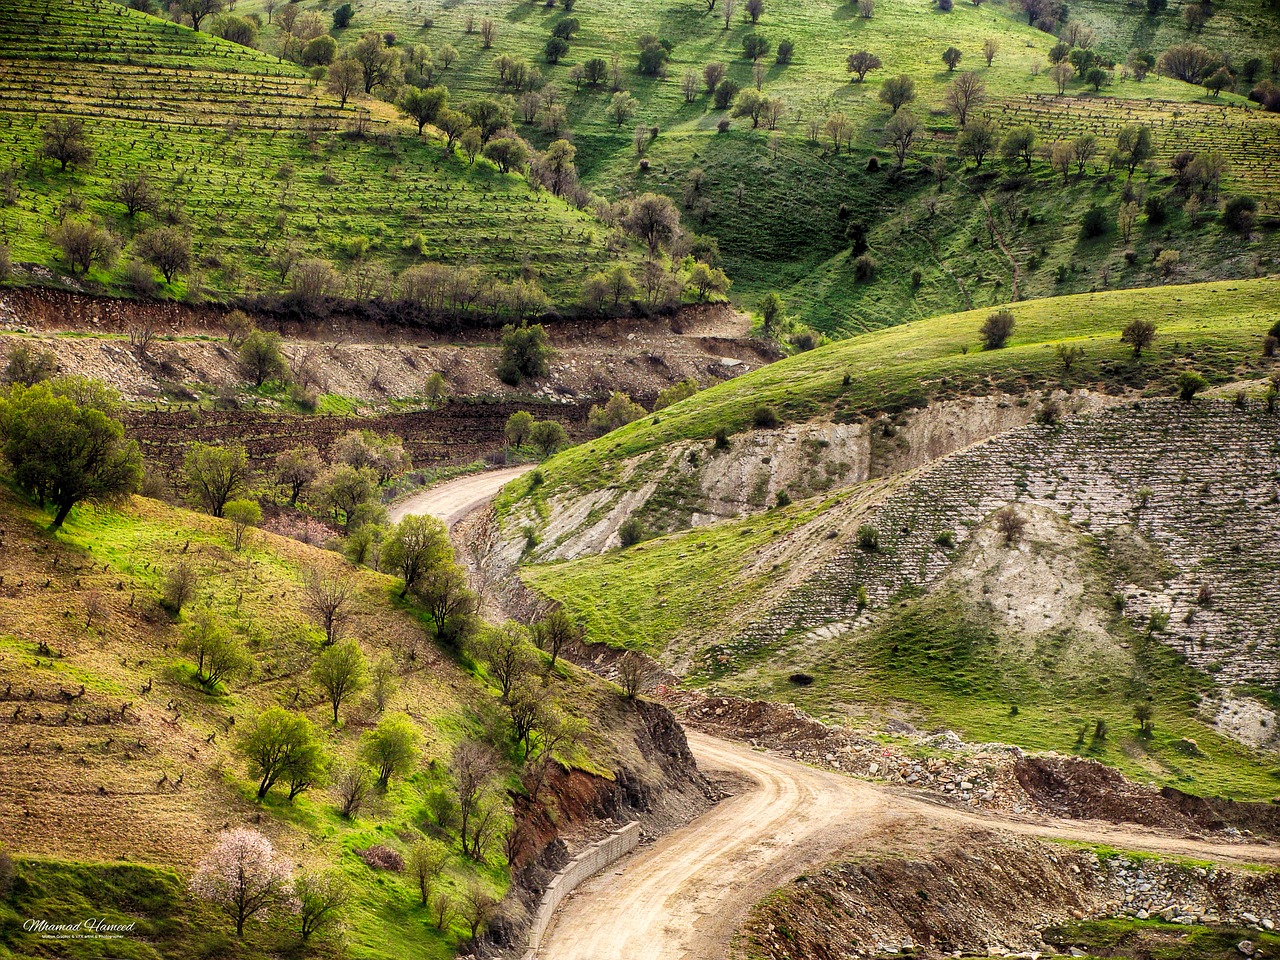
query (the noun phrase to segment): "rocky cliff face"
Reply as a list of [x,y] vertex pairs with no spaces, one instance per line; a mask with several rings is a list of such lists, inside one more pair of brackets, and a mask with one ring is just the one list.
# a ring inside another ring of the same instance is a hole
[[[1232,944],[1267,935],[1280,917],[1280,877],[1241,871],[1073,850],[996,832],[985,832],[953,841],[921,855],[857,855],[790,884],[758,906],[746,926],[738,956],[786,960],[830,960],[908,953],[916,957],[1038,955],[1181,956],[1177,946],[1182,928],[1201,924],[1222,930],[1221,941]],[[1170,952],[1096,952],[1072,921],[1110,917],[1169,920],[1184,926],[1157,932],[1155,941],[1128,947],[1160,947]],[[1252,942],[1233,955],[1252,955]],[[1087,953],[1075,944],[1088,943]]]
[[[1196,666],[1228,679],[1270,682],[1280,676],[1280,650],[1268,601],[1280,563],[1280,543],[1270,532],[1280,491],[1276,417],[1258,408],[1244,409],[1226,401],[1201,401],[1192,405],[1164,400],[1137,402],[1049,425],[1036,422],[950,456],[889,492],[865,520],[880,538],[875,551],[850,542],[812,573],[811,578],[729,642],[738,649],[761,647],[813,630],[850,631],[873,622],[891,598],[905,589],[928,589],[952,574],[959,555],[975,570],[991,552],[964,552],[992,533],[993,514],[1011,503],[1026,523],[1051,514],[1081,535],[1106,540],[1123,579],[1115,588],[1135,626],[1147,624],[1153,611],[1164,625],[1157,633]],[[1007,604],[1009,616],[1026,618],[1035,602],[1047,604],[1036,624],[1022,623],[1023,628],[1041,628],[1064,612],[1072,591],[1052,590],[1053,578],[1066,568],[1056,562],[1040,576],[1022,576],[1028,589]],[[1007,594],[1017,584],[1011,570],[1002,568],[999,583]],[[1031,538],[1016,549],[1030,554]],[[860,589],[869,603],[861,610]]]
[[[638,517],[650,533],[684,529],[761,511],[777,503],[780,492],[794,501],[910,470],[1030,422],[1048,402],[1076,416],[1096,412],[1116,399],[1087,392],[1021,398],[1008,395],[951,400],[895,415],[854,423],[818,421],[734,434],[727,449],[717,449],[709,442],[680,442],[623,463],[617,485],[591,491],[559,490],[547,498],[545,509],[520,501],[504,520],[501,538],[495,544],[495,559],[512,566],[519,562],[549,562],[599,553],[620,546],[619,530],[628,517]],[[531,532],[537,544],[529,547]]]

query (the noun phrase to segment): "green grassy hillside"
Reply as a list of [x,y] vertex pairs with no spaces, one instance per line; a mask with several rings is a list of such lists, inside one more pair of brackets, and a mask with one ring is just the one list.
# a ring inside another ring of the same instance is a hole
[[[634,422],[599,439],[562,452],[541,467],[539,497],[563,487],[587,490],[635,482],[635,475],[621,476],[625,461],[679,440],[710,440],[720,428],[732,433],[750,428],[755,409],[770,405],[786,423],[826,418],[855,420],[877,412],[894,412],[942,398],[1004,389],[1016,392],[1046,386],[1144,389],[1165,396],[1185,363],[1217,382],[1258,375],[1273,368],[1262,356],[1262,339],[1280,316],[1280,280],[1257,280],[1119,291],[1031,301],[1013,306],[1015,329],[1005,349],[983,351],[978,330],[991,311],[981,310],[929,319],[862,335],[777,362],[702,392],[654,415]],[[1154,321],[1158,332],[1153,347],[1137,360],[1118,337],[1125,326],[1136,318]],[[500,512],[534,490],[529,478],[509,486],[499,501]],[[1082,347],[1083,357],[1066,373],[1055,349],[1059,344]]]
[[[354,851],[378,843],[406,852],[415,840],[436,835],[453,851],[442,883],[458,905],[472,877],[499,896],[509,884],[509,869],[499,836],[511,823],[510,797],[504,791],[496,829],[479,862],[460,856],[448,811],[441,822],[439,798],[448,793],[450,748],[461,739],[494,735],[503,725],[483,671],[437,647],[420,613],[402,603],[392,579],[294,541],[253,530],[243,551],[233,550],[229,523],[138,497],[118,510],[79,508],[56,537],[45,532],[46,516],[0,486],[0,525],[5,559],[0,587],[0,652],[6,735],[0,739],[0,843],[19,860],[20,878],[10,897],[0,896],[0,956],[102,956],[93,941],[42,943],[8,920],[36,916],[60,922],[87,903],[111,917],[142,920],[144,943],[123,942],[132,956],[300,956],[293,920],[250,930],[247,943],[236,943],[223,918],[189,897],[185,881],[224,825],[259,825],[293,866],[336,871],[352,884],[345,956],[437,958],[453,956],[468,934],[459,911],[438,930],[410,875],[369,869]],[[390,654],[395,665],[395,689],[385,709],[407,712],[423,733],[421,762],[383,793],[374,792],[357,818],[343,819],[325,783],[289,802],[277,787],[260,803],[244,762],[233,749],[238,730],[266,708],[278,705],[302,711],[318,726],[326,747],[338,762],[354,761],[361,737],[379,721],[379,710],[366,696],[351,701],[335,726],[308,676],[324,635],[306,611],[303,583],[314,570],[348,578],[354,588],[349,632],[371,660]],[[614,692],[563,666],[548,678],[548,691],[572,713],[596,718],[591,735],[564,758],[605,776],[615,763],[644,766],[629,739],[605,740],[629,724]],[[210,692],[193,682],[191,660],[179,647],[195,608],[206,604],[246,644],[253,660],[250,670]],[[159,607],[160,584],[173,565],[184,558],[198,574],[195,598],[177,621]],[[510,750],[512,770],[503,786],[519,793],[519,751]],[[315,947],[324,956],[339,949],[328,939]],[[85,692],[69,701],[56,695],[82,686]],[[15,703],[25,708],[11,723]]]
[[[567,14],[560,5],[524,1],[499,14],[480,2],[404,4],[365,0],[339,41],[349,46],[367,29],[393,30],[399,46],[455,47],[459,59],[436,77],[456,98],[494,94],[500,89],[492,61],[498,53],[526,57],[560,93],[586,183],[611,199],[646,190],[664,192],[683,205],[687,228],[716,237],[739,296],[750,305],[767,289],[781,290],[796,316],[839,335],[967,307],[1022,298],[1149,284],[1159,275],[1152,261],[1160,248],[1179,248],[1184,280],[1249,275],[1273,258],[1264,242],[1232,243],[1227,256],[1212,197],[1200,212],[1184,213],[1168,177],[1170,160],[1179,150],[1223,151],[1230,161],[1222,193],[1250,193],[1273,203],[1275,186],[1267,157],[1280,148],[1280,118],[1245,101],[1251,80],[1215,98],[1198,86],[1152,75],[1139,82],[1117,68],[1099,93],[1076,78],[1059,97],[1046,56],[1058,38],[1039,30],[1011,3],[958,4],[948,13],[923,0],[878,6],[870,19],[859,16],[857,4],[823,0],[770,4],[754,27],[738,8],[725,30],[722,0],[711,9],[696,0],[637,6],[620,0],[585,0]],[[1280,16],[1262,3],[1239,0],[1222,6],[1202,34],[1188,34],[1177,9],[1151,17],[1137,7],[1101,2],[1072,4],[1068,23],[1092,27],[1100,53],[1123,61],[1132,49],[1155,53],[1188,39],[1230,52],[1236,66],[1258,57],[1261,79],[1272,69],[1268,53]],[[1025,173],[1019,165],[992,158],[976,173],[953,158],[959,126],[943,105],[950,74],[940,58],[949,45],[962,51],[959,71],[976,70],[986,87],[987,103],[978,111],[1003,131],[1029,123],[1043,147],[1090,132],[1100,140],[1099,155],[1065,186],[1042,157]],[[751,87],[754,69],[741,50],[744,36],[754,33],[796,45],[791,63],[782,66],[766,55],[763,91],[786,105],[775,131],[717,110],[700,83],[691,103],[682,94],[683,77],[719,60],[738,84]],[[1155,134],[1154,168],[1135,180],[1135,193],[1167,197],[1171,210],[1166,224],[1141,220],[1133,238],[1122,240],[1114,227],[1125,178],[1110,171],[1106,156],[1120,126],[1145,123]],[[890,111],[877,99],[884,82],[902,73],[914,78],[922,132],[902,172],[895,175],[883,135]],[[619,126],[609,116],[611,81],[577,90],[570,73],[592,57],[619,61],[621,86],[639,100],[634,115]],[[872,283],[854,278],[846,229],[861,222],[880,272]],[[637,72],[637,38],[648,32],[673,45],[663,78]],[[552,29],[570,15],[582,25],[557,65],[546,64],[541,51]],[[879,55],[884,64],[861,84],[849,84],[845,58],[860,48]],[[833,153],[821,125],[837,111],[850,118],[853,148]],[[1081,216],[1094,204],[1105,211],[1105,235],[1080,241]],[[632,140],[637,123],[659,130],[641,165]],[[490,50],[465,25],[494,16],[497,33]],[[550,139],[536,120],[516,128],[539,147]],[[926,167],[948,157],[950,177],[939,189]],[[992,38],[999,47],[989,67],[980,50]],[[689,189],[694,170],[704,173],[698,192]]]
[[[491,165],[445,155],[441,144],[417,138],[385,103],[349,104],[344,109],[293,64],[111,3],[74,0],[49,5],[0,0],[0,171],[8,190],[0,206],[0,242],[8,246],[11,259],[62,268],[47,232],[62,220],[98,219],[125,240],[156,223],[175,222],[191,233],[198,266],[180,277],[171,292],[272,293],[284,286],[274,261],[283,251],[330,260],[346,275],[349,296],[369,296],[386,286],[375,267],[394,272],[425,261],[479,266],[495,281],[536,278],[556,304],[574,305],[586,275],[617,258],[605,250],[607,227]],[[61,173],[57,163],[38,159],[43,127],[54,118],[82,118],[95,158]],[[119,178],[147,174],[161,205],[156,214],[129,218],[112,193]],[[112,271],[95,267],[89,279],[110,289],[125,290],[122,270],[132,255],[127,251]],[[358,111],[373,107],[365,137],[349,135]]]
[[[908,720],[927,730],[954,729],[967,739],[1095,756],[1140,779],[1176,785],[1190,792],[1267,799],[1280,782],[1265,755],[1229,738],[1231,712],[1258,709],[1267,733],[1280,661],[1264,599],[1280,556],[1252,513],[1270,503],[1275,414],[1226,402],[1162,400],[1120,405],[1100,414],[1018,429],[916,471],[742,519],[712,524],[594,556],[521,568],[523,580],[579,617],[592,640],[649,652],[699,687],[748,698],[792,702],[827,720],[875,730],[889,718]],[[997,530],[998,511],[1012,503],[1025,526],[1010,542]],[[1144,732],[1134,720],[1141,705],[1155,726]],[[874,534],[874,548],[863,546],[864,530]]]

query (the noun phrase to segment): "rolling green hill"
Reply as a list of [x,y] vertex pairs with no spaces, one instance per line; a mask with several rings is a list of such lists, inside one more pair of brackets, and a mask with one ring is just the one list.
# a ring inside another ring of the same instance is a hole
[[[1117,67],[1099,92],[1075,78],[1060,97],[1046,59],[1057,38],[1036,28],[1010,3],[959,4],[947,13],[923,0],[881,4],[865,19],[854,3],[814,0],[778,5],[767,2],[756,26],[738,9],[725,30],[722,5],[683,0],[640,6],[619,0],[585,0],[567,13],[558,5],[523,1],[498,13],[482,3],[422,3],[411,6],[364,0],[339,40],[349,46],[367,29],[394,30],[398,46],[455,47],[459,59],[434,77],[459,98],[500,92],[493,60],[499,53],[527,58],[559,93],[586,184],[610,199],[654,189],[682,204],[687,228],[716,237],[737,296],[749,305],[770,288],[781,292],[795,316],[841,336],[907,319],[1016,299],[1150,284],[1162,275],[1153,261],[1162,248],[1178,249],[1183,281],[1250,276],[1275,264],[1264,236],[1244,244],[1225,233],[1214,213],[1226,195],[1251,194],[1273,212],[1275,184],[1266,159],[1280,148],[1280,119],[1244,99],[1252,83],[1242,78],[1216,98],[1198,86],[1151,74],[1141,82]],[[1254,76],[1265,78],[1278,13],[1263,4],[1241,0],[1223,5],[1200,34],[1189,34],[1177,9],[1149,17],[1140,8],[1101,2],[1072,4],[1068,23],[1091,27],[1099,53],[1122,61],[1134,49],[1157,54],[1171,44],[1192,41],[1229,52],[1236,66],[1257,58]],[[1099,152],[1064,184],[1041,155],[1027,171],[992,154],[978,171],[954,158],[959,126],[942,101],[952,79],[940,56],[952,44],[963,54],[957,72],[976,70],[987,91],[978,113],[1004,132],[1026,123],[1036,131],[1040,149],[1090,133],[1099,139]],[[683,77],[713,61],[726,63],[730,79],[750,88],[754,71],[741,46],[749,33],[795,44],[789,65],[764,56],[763,92],[786,105],[775,131],[715,109],[700,81],[691,103],[682,94]],[[1115,227],[1127,178],[1111,169],[1106,156],[1121,126],[1147,124],[1154,134],[1153,167],[1135,178],[1129,195],[1166,199],[1166,221],[1142,216],[1128,241]],[[902,171],[896,173],[883,135],[890,111],[877,98],[886,80],[902,73],[914,79],[921,132]],[[1172,156],[1183,151],[1221,151],[1230,161],[1219,192],[1187,212],[1169,174]],[[619,60],[619,83],[639,101],[633,116],[618,125],[609,117],[611,79],[596,89],[576,87],[570,73],[592,57]],[[664,77],[639,74],[637,39],[648,32],[672,45]],[[855,278],[847,230],[861,224],[879,270],[872,281]],[[552,29],[570,16],[582,25],[558,65],[545,63],[541,51]],[[861,84],[849,83],[844,59],[858,48],[877,54],[884,63]],[[848,117],[853,149],[834,152],[822,124],[837,111]],[[1081,218],[1093,205],[1101,209],[1102,235],[1082,239]],[[637,123],[657,130],[641,165],[632,139]],[[497,33],[490,50],[466,26],[493,16]],[[516,129],[539,147],[550,139],[536,119]],[[939,186],[928,169],[935,160],[947,160],[947,179]],[[999,46],[989,67],[980,50],[988,38]]]
[[[0,654],[6,735],[0,739],[0,840],[19,863],[20,880],[0,901],[0,957],[99,957],[95,942],[46,942],[20,928],[23,917],[59,918],[79,909],[142,926],[117,955],[143,958],[221,956],[452,957],[468,937],[460,906],[471,881],[500,896],[512,874],[498,836],[512,824],[512,796],[534,809],[520,785],[520,750],[511,751],[493,812],[495,831],[478,860],[460,855],[446,772],[453,744],[503,729],[485,672],[435,642],[421,612],[401,601],[391,578],[293,540],[251,529],[243,550],[234,549],[230,523],[139,497],[115,509],[79,507],[59,534],[47,533],[48,516],[0,485],[0,525],[5,559],[0,587]],[[290,802],[278,785],[262,802],[255,798],[257,782],[235,748],[239,733],[268,707],[282,706],[308,716],[337,767],[356,762],[362,738],[379,722],[381,712],[371,696],[352,696],[332,724],[328,703],[310,683],[310,668],[325,639],[308,610],[305,584],[315,575],[344,577],[350,586],[347,629],[372,663],[385,656],[394,667],[385,711],[405,711],[419,728],[420,761],[383,791],[371,791],[357,816],[342,817],[327,776]],[[255,826],[270,837],[292,868],[335,872],[351,884],[344,949],[330,936],[299,948],[295,919],[249,926],[247,941],[236,941],[223,915],[189,895],[186,880],[227,824]],[[562,662],[544,688],[574,714],[598,717],[588,738],[563,754],[578,772],[552,775],[607,787],[616,764],[646,775],[649,763],[624,731],[635,729],[615,690]],[[431,835],[450,847],[449,861],[438,886],[456,905],[439,928],[408,873],[370,869],[356,852],[378,843],[407,854],[413,843]],[[251,665],[210,690],[193,680],[194,665],[183,644],[198,610],[205,605],[247,649]],[[177,617],[160,607],[164,578],[181,562],[194,572],[193,598]],[[559,819],[552,789],[540,801]]]
[[[1276,362],[1262,357],[1261,338],[1280,317],[1275,280],[1119,292],[1021,304],[1013,340],[1004,350],[980,350],[974,338],[983,313],[936,318],[855,337],[744,375],[555,458],[504,492],[506,537],[523,548],[522,580],[581,619],[592,640],[649,652],[692,684],[731,695],[792,702],[827,720],[873,728],[892,717],[986,741],[1096,756],[1133,776],[1203,793],[1262,799],[1274,795],[1278,780],[1257,747],[1275,748],[1272,727],[1280,653],[1264,599],[1280,559],[1262,517],[1274,508],[1275,398],[1261,399]],[[782,486],[777,460],[814,458],[815,470],[851,454],[835,433],[807,429],[823,421],[871,431],[870,478],[813,496],[809,485]],[[997,416],[996,400],[1027,409],[1019,423],[906,470],[874,469],[876,450],[928,442],[962,416]],[[717,518],[716,465],[748,486],[779,482],[779,497],[729,505],[747,516]],[[1219,383],[1244,382],[1212,399],[1181,401],[1171,381],[1188,369]],[[1156,322],[1156,342],[1137,359],[1119,339],[1120,328],[1138,317]],[[651,538],[619,549],[613,531],[630,518],[642,519]],[[1078,392],[1128,390],[1130,399],[1088,406]],[[955,402],[932,419],[904,411],[945,397]],[[1156,716],[1154,734],[1140,731],[1132,718],[1143,703]],[[760,428],[755,411],[765,404],[782,413],[780,425]],[[1084,353],[1064,372],[1058,346],[1082,347]],[[683,497],[684,523],[660,525]],[[1006,507],[1021,521],[1010,535],[1001,525]]]
[[[425,261],[480,268],[494,281],[536,278],[555,304],[575,305],[585,276],[620,257],[605,249],[607,227],[512,175],[501,175],[493,165],[444,156],[441,144],[418,138],[378,101],[342,107],[292,63],[110,3],[79,0],[42,5],[0,0],[0,164],[6,191],[0,210],[0,242],[8,245],[11,259],[62,268],[48,233],[59,221],[97,219],[125,240],[156,223],[172,222],[191,233],[197,266],[175,282],[173,293],[271,294],[285,286],[276,263],[287,250],[293,258],[319,257],[333,262],[345,276],[347,294],[362,299],[385,289],[391,273]],[[58,164],[38,159],[43,127],[55,118],[83,119],[94,158],[61,173]],[[129,218],[113,197],[116,181],[139,172],[149,177],[159,202],[157,212]],[[128,291],[123,270],[132,255],[128,248],[112,270],[95,267],[88,279],[109,289]],[[361,110],[368,116],[365,136],[351,135]]]
[[[1056,387],[1146,390],[1157,395],[1169,395],[1178,372],[1189,365],[1216,382],[1261,375],[1274,367],[1262,354],[1262,339],[1280,316],[1280,281],[1270,279],[1128,290],[1031,301],[1013,306],[1015,329],[1005,348],[982,350],[979,330],[990,310],[936,317],[866,334],[780,361],[709,389],[660,412],[627,425],[599,439],[562,452],[541,466],[536,487],[527,478],[509,486],[498,502],[500,512],[510,511],[519,498],[534,493],[541,498],[560,490],[589,491],[609,487],[633,488],[645,479],[642,472],[626,470],[630,460],[660,451],[663,445],[683,441],[710,441],[721,428],[730,434],[751,429],[756,409],[770,406],[785,424],[826,419],[856,422],[881,412],[893,413],[936,400],[1003,389],[1014,392]],[[1119,338],[1124,326],[1136,319],[1150,320],[1158,327],[1154,345],[1137,360]],[[1083,354],[1067,373],[1057,352],[1058,345],[1081,347]]]

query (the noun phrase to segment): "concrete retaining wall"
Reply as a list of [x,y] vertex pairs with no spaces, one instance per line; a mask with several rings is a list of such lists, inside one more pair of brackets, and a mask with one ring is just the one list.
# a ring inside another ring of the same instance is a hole
[[545,890],[540,904],[532,919],[529,930],[529,947],[524,960],[533,960],[547,929],[558,906],[578,885],[635,848],[639,842],[640,826],[639,821],[634,821],[614,831],[607,837],[583,851],[558,873]]

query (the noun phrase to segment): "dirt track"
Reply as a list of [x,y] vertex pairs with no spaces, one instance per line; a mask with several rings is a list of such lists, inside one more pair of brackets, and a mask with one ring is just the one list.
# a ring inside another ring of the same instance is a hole
[[405,498],[389,507],[388,514],[391,522],[397,522],[406,515],[428,514],[444,521],[450,527],[494,498],[505,484],[532,469],[536,464],[526,464],[465,476],[436,486]]
[[[1120,848],[1222,862],[1280,864],[1280,847],[1254,844],[1219,844],[1193,837],[1175,837],[1144,827],[1087,821],[998,817],[956,809],[919,793],[889,787],[819,769],[689,729],[688,741],[703,772],[738,784],[734,794],[685,827],[668,834],[583,884],[559,911],[537,954],[543,960],[724,960],[741,923],[756,902],[801,874],[820,868],[844,853],[926,851],[953,837],[980,828],[1106,844]],[[464,477],[416,495],[393,508],[393,519],[408,513],[430,513],[452,525],[490,500],[506,482],[530,468],[523,466]]]
[[842,850],[865,848],[907,850],[931,847],[946,836],[977,826],[1039,836],[1054,836],[1187,857],[1239,862],[1280,863],[1280,849],[1268,846],[1214,843],[1190,838],[1167,837],[1151,830],[1089,822],[1008,820],[965,813],[911,795],[804,765],[691,731],[688,741],[705,773],[721,772],[746,783],[740,791],[689,825],[666,836],[584,884],[563,907],[537,955],[545,960],[599,960],[606,956],[643,960],[722,960],[739,925],[755,902],[800,874],[829,862]]

